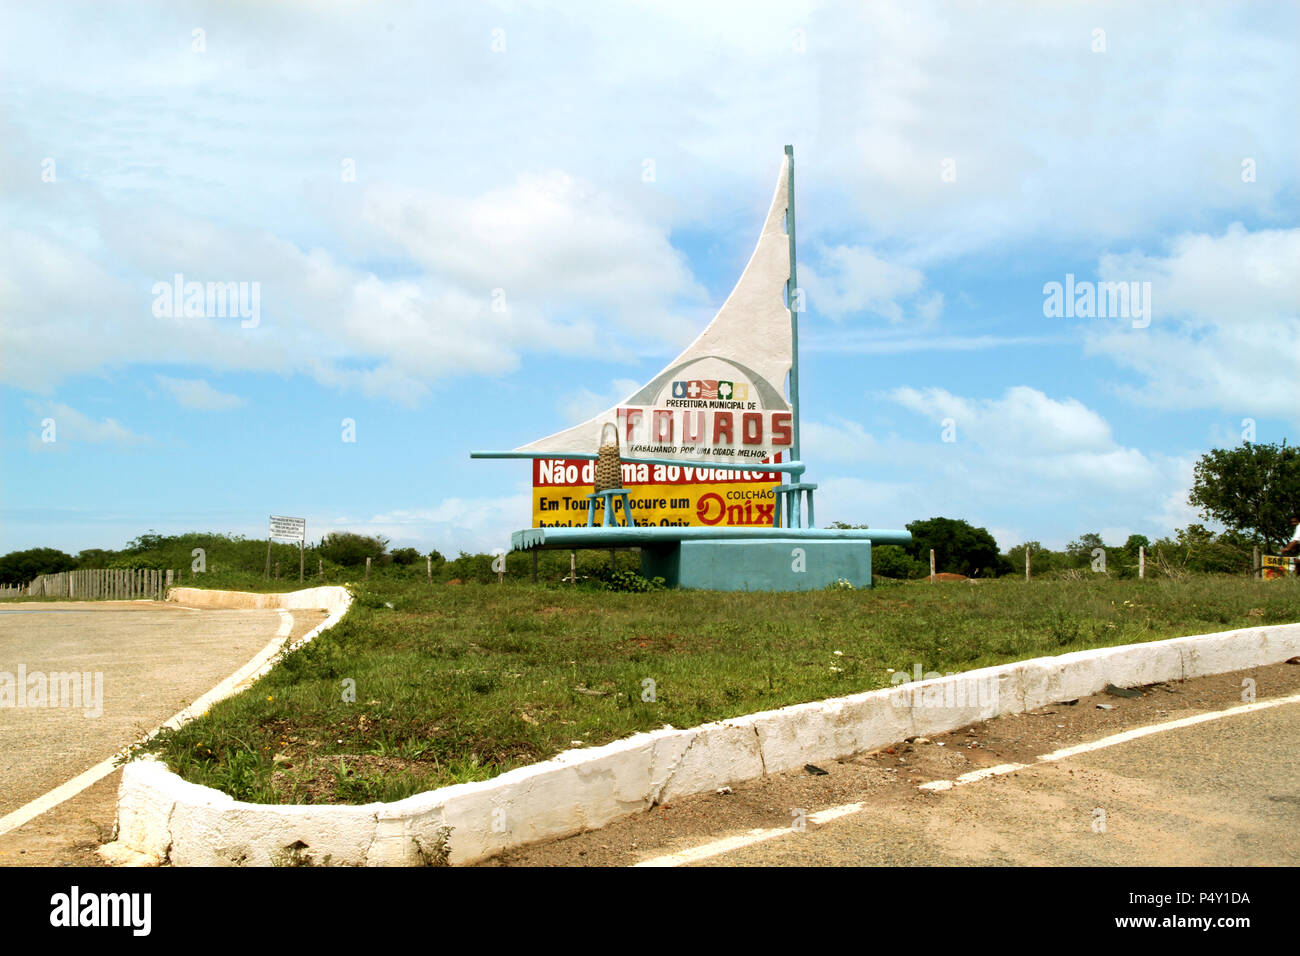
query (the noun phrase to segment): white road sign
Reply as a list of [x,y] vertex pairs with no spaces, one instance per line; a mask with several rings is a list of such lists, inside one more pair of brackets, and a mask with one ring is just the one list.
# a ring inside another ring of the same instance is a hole
[[305,531],[306,523],[305,518],[270,516],[269,533],[270,538],[294,540],[301,542],[305,541]]

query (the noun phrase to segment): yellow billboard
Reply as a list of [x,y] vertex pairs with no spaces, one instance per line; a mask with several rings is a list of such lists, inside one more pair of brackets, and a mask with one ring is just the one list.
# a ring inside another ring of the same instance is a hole
[[[782,473],[625,462],[621,467],[635,524],[643,526],[771,527],[775,505],[774,486],[782,482]],[[587,524],[588,495],[592,494],[595,462],[581,459],[538,459],[533,462],[533,527],[579,527]],[[594,523],[603,524],[602,506],[598,500]],[[620,525],[624,519],[621,513],[616,516]]]

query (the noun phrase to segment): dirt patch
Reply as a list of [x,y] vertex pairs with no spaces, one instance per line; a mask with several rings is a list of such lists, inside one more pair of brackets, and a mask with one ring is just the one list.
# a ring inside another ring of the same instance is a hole
[[116,812],[116,798],[121,776],[120,769],[78,795],[18,828],[0,836],[0,866],[100,867],[105,865],[96,852],[97,848],[111,838]]

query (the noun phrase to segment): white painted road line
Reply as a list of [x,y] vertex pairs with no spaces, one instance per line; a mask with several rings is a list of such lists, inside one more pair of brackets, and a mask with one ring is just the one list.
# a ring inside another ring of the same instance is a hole
[[854,803],[819,811],[808,815],[807,819],[811,822],[820,825],[835,819],[861,811],[866,805],[862,803]]
[[755,829],[739,835],[725,838],[693,848],[638,862],[633,867],[673,867],[694,862],[732,850],[762,842],[793,832],[793,828],[778,828],[776,829]]
[[1015,763],[1002,764],[962,774],[954,780],[935,780],[919,785],[918,789],[937,791],[948,790],[957,785],[978,781],[1024,769],[1031,765]]
[[1196,725],[1218,719],[1300,702],[1300,694],[1287,697],[1249,703],[1219,711],[1215,711],[1124,731],[1104,738],[1076,745],[1038,756],[1033,764],[1006,764],[967,773],[952,780],[935,780],[920,785],[919,789],[934,791],[944,791],[960,785],[1021,770],[1034,766],[1054,762],[1081,754],[1107,748],[1154,734]]
[[[17,828],[75,796],[118,769],[118,762],[131,748],[132,744],[61,785],[19,808],[0,818],[0,836]],[[136,743],[147,741],[164,728],[176,729],[193,719],[195,712],[203,713],[214,703],[234,693],[251,670],[259,668],[273,657],[293,628],[293,616],[280,609],[280,623],[276,637],[251,661],[190,705],[144,735]]]
[[[697,847],[638,862],[633,867],[672,867],[698,861],[728,851],[768,840],[798,831],[793,827],[756,829],[743,834],[722,839]],[[862,803],[854,803],[807,814],[806,821],[821,825],[837,818],[860,812],[866,805]]]
[[[1300,694],[1252,703],[1132,729],[1090,742],[1069,747],[1039,756],[1030,764],[1003,764],[966,773],[952,780],[936,780],[919,785],[918,789],[933,791],[946,791],[956,786],[998,776],[1113,746],[1155,734],[1229,717],[1300,702]],[[698,862],[711,857],[799,831],[794,826],[768,829],[754,829],[746,833],[724,838],[698,846],[638,862],[634,867],[672,867]],[[862,811],[866,805],[860,802],[830,808],[808,815],[806,819],[818,825]]]

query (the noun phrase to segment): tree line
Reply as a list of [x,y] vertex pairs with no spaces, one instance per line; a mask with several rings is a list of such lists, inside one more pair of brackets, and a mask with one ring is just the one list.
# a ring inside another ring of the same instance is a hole
[[[1213,449],[1198,460],[1188,500],[1205,520],[1219,522],[1226,530],[1214,531],[1199,522],[1154,540],[1135,533],[1122,544],[1104,542],[1098,533],[1084,533],[1061,550],[1049,550],[1036,541],[1022,542],[1002,552],[990,532],[959,518],[935,517],[906,524],[914,539],[907,546],[873,546],[873,573],[882,577],[917,578],[929,575],[929,551],[935,549],[937,571],[981,578],[1023,573],[1027,546],[1033,574],[1097,572],[1121,576],[1136,574],[1139,548],[1145,547],[1151,572],[1249,572],[1254,548],[1274,554],[1293,533],[1289,519],[1300,511],[1300,451],[1283,441],[1280,445],[1246,443],[1230,449]],[[168,568],[198,574],[215,572],[264,573],[267,554],[267,541],[220,533],[190,533],[166,536],[151,530],[132,540],[121,550],[87,549],[72,555],[53,548],[33,548],[0,556],[0,584],[23,584],[42,574],[81,569]],[[343,531],[331,533],[305,549],[309,577],[322,570],[330,579],[361,569],[370,558],[373,573],[426,574],[430,562],[437,580],[492,580],[492,555],[462,553],[450,560],[435,550],[423,553],[412,547],[391,550],[387,538]],[[549,580],[570,572],[567,552],[543,552],[539,557],[539,573]],[[270,559],[283,565],[287,577],[299,562],[297,545],[272,542]],[[609,565],[606,553],[584,552],[578,557],[579,576],[593,576]],[[531,563],[516,555],[507,563],[511,578],[531,572]],[[636,568],[636,556],[623,552],[618,560],[622,567]],[[868,527],[834,522],[831,527]]]

